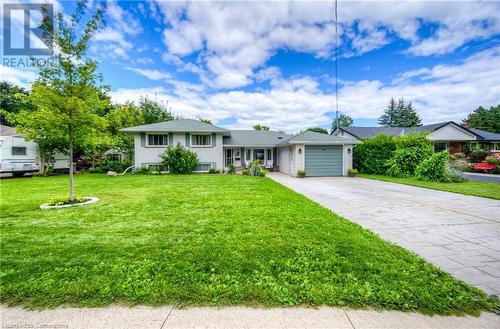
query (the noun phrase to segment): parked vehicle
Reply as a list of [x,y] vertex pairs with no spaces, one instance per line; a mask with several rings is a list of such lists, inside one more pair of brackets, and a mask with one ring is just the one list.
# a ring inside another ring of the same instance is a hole
[[[24,139],[22,135],[17,134],[15,128],[2,125],[0,125],[0,173],[12,173],[15,177],[20,177],[27,173],[37,172],[40,168],[38,159],[37,144],[33,142],[29,142]],[[65,171],[69,170],[69,157],[61,153],[56,153],[54,156],[54,164],[53,169],[56,171]]]

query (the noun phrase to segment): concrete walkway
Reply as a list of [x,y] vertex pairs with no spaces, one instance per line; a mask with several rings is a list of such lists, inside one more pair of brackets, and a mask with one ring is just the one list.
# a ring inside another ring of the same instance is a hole
[[500,296],[500,201],[386,182],[360,178],[336,177],[307,178],[301,179],[277,173],[270,173],[269,177],[328,208],[342,216],[369,229],[383,238],[414,252],[458,278],[491,294]]
[[436,316],[432,317],[414,313],[407,313],[392,311],[381,312],[327,307],[321,307],[317,309],[307,308],[282,308],[264,309],[243,307],[211,308],[196,308],[178,309],[168,306],[155,308],[142,306],[130,308],[115,306],[103,308],[60,308],[52,310],[34,311],[29,311],[16,307],[12,308],[1,306],[0,311],[0,328],[11,328],[92,329],[130,329],[211,328],[224,329],[253,328],[286,329],[290,328],[305,329],[319,329],[324,328],[353,329],[374,328],[428,329],[437,328],[441,329],[500,328],[500,316],[490,313],[482,313],[480,317]]

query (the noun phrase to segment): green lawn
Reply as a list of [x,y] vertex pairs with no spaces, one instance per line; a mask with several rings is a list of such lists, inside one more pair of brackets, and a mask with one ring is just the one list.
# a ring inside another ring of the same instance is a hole
[[146,175],[111,177],[87,174],[76,176],[77,195],[96,196],[102,200],[92,205],[56,210],[39,210],[39,204],[64,192],[67,187],[67,177],[1,180],[1,287],[0,302],[35,307],[66,305],[99,306],[115,303],[125,304],[228,305],[240,304],[273,306],[280,305],[329,305],[403,310],[442,314],[463,313],[477,314],[481,310],[490,310],[499,305],[499,301],[455,279],[402,248],[390,244],[358,226],[347,221],[300,195],[266,178],[219,175],[164,176]]
[[397,183],[421,187],[438,190],[468,195],[490,198],[500,200],[500,184],[498,183],[482,182],[468,181],[456,183],[446,183],[425,181],[421,181],[415,178],[400,178],[382,175],[362,174],[357,175],[360,177]]

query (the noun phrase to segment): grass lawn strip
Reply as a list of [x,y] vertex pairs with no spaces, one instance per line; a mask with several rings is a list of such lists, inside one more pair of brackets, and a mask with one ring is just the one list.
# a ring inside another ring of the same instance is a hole
[[456,183],[446,183],[425,181],[421,181],[415,178],[401,178],[381,175],[363,174],[357,175],[360,177],[384,181],[409,185],[426,188],[462,194],[488,198],[500,200],[500,183],[484,182],[468,181]]
[[38,208],[43,202],[67,192],[67,177],[1,180],[1,204],[0,302],[11,305],[20,304],[29,307],[53,307],[61,305],[86,306],[103,306],[113,303],[159,305],[257,305],[270,306],[293,305],[326,305],[414,311],[430,314],[478,314],[480,310],[492,310],[499,305],[498,300],[458,280],[404,249],[384,241],[370,232],[269,179],[243,176],[209,175],[172,176],[142,175],[113,177],[87,174],[76,176],[77,194],[99,196],[100,202],[91,205],[46,211]]

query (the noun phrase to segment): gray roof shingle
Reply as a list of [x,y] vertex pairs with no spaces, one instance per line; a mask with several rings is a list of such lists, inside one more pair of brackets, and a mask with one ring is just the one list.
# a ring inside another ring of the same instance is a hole
[[307,131],[303,133],[293,137],[288,140],[282,144],[314,143],[318,143],[325,142],[323,143],[354,144],[359,144],[360,142],[356,140],[349,138],[320,133],[311,131]]
[[[372,138],[378,135],[383,134],[389,136],[396,136],[403,135],[411,133],[420,133],[431,132],[444,126],[451,124],[462,127],[452,121],[447,121],[449,122],[444,122],[426,125],[421,126],[417,127],[339,127],[339,128],[360,139],[367,139]],[[466,130],[468,129],[462,128]]]
[[480,137],[484,140],[489,141],[500,141],[500,134],[489,132],[482,130],[474,128],[469,128],[470,132],[471,131]]
[[16,128],[4,125],[0,125],[0,136],[6,136],[17,135]]
[[132,127],[122,129],[121,131],[126,132],[223,132],[221,133],[229,132],[229,130],[209,124],[197,120],[189,119],[177,119],[179,120],[174,120]]
[[289,139],[293,136],[281,132],[271,131],[245,130],[230,130],[230,136],[224,137],[224,146],[263,146],[273,147]]

